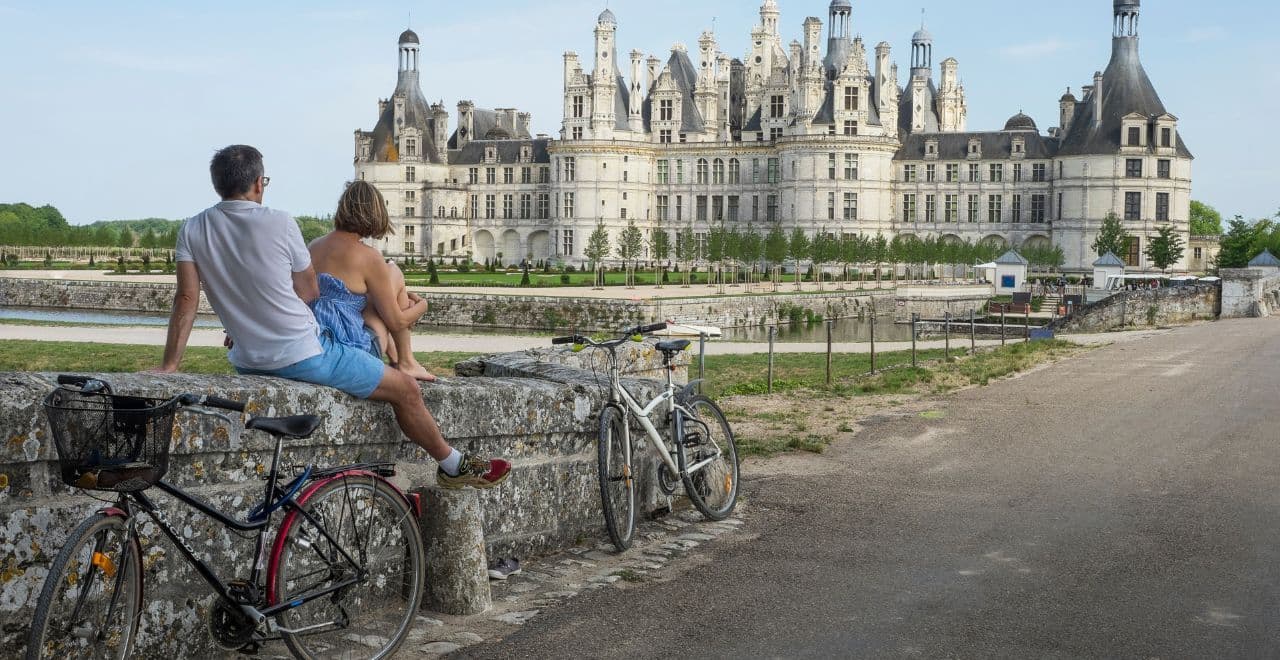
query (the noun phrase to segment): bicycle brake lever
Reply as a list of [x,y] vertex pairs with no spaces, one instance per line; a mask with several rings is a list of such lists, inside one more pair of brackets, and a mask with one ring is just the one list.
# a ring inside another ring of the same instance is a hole
[[201,416],[216,418],[230,425],[235,426],[242,425],[242,422],[234,417],[229,413],[215,411],[211,409],[199,406],[187,406],[182,408],[183,412],[189,413]]

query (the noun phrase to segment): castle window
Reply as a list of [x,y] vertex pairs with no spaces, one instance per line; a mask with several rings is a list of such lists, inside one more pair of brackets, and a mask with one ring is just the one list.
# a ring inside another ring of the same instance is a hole
[[768,183],[778,183],[780,178],[779,165],[779,159],[775,158],[770,158],[767,160],[768,172]]
[[405,207],[404,217],[415,217],[416,211],[414,207]]
[[857,193],[844,193],[843,198],[843,219],[847,221],[858,220],[858,197]]
[[915,222],[917,219],[917,209],[916,202],[917,198],[916,194],[904,194],[903,199],[903,220],[906,222]]
[[514,216],[514,196],[510,194],[505,194],[503,197],[503,219],[512,219]]
[[474,219],[478,218],[479,206],[478,199],[478,195],[470,195],[470,200],[471,218]]
[[1161,147],[1168,148],[1172,147],[1172,129],[1168,128],[1161,128]]
[[917,181],[917,165],[913,164],[906,164],[903,168],[903,181],[909,183]]
[[659,102],[659,121],[672,121],[674,116],[674,102],[671,100],[663,100]]
[[562,218],[567,219],[573,219],[575,216],[575,193],[569,192],[563,193],[563,209]]
[[457,218],[458,216],[458,211],[457,207],[451,207],[450,212],[450,217],[453,218]]
[[1012,223],[1022,223],[1022,195],[1018,194],[1012,195],[1011,218]]
[[717,195],[712,197],[712,217],[715,222],[724,222],[724,200],[723,196]]
[[1015,163],[1013,166],[1013,182],[1019,182],[1023,181],[1023,168],[1021,163]]
[[944,222],[949,223],[953,223],[957,222],[958,218],[959,196],[954,194],[947,194],[945,197]]
[[828,192],[828,209],[827,216],[829,220],[834,220],[836,211],[836,192]]
[[1046,222],[1047,216],[1047,196],[1043,194],[1033,194],[1031,197],[1031,217],[1030,219],[1032,223],[1042,223]]
[[780,118],[784,116],[785,108],[785,96],[780,95],[771,96],[770,103],[770,117],[775,118]]
[[1128,221],[1137,221],[1141,219],[1142,194],[1139,192],[1126,192],[1125,196],[1124,219]]
[[770,129],[770,140],[775,141],[779,139],[783,136],[783,129],[780,127],[775,127]]
[[410,190],[405,192],[405,200],[413,202],[416,198],[416,191]]
[[509,167],[503,169],[503,183],[509,185],[514,183],[514,169]]
[[416,226],[410,225],[405,227],[405,238],[411,238],[415,237],[416,233]]
[[989,180],[992,182],[1003,182],[1003,164],[991,164],[989,170]]
[[974,183],[981,182],[980,169],[980,165],[976,163],[970,163],[968,169],[968,181]]
[[937,219],[936,214],[936,196],[931,194],[926,195],[924,222],[929,223],[936,223]]
[[1143,161],[1140,159],[1126,159],[1126,178],[1141,178]]
[[739,219],[739,214],[740,198],[736,195],[732,195],[728,197],[728,218],[730,222],[737,222]]
[[446,217],[446,211],[445,207],[441,206],[440,208],[439,206],[437,217],[442,218]]
[[416,253],[416,246],[415,242],[409,241],[404,242],[404,249],[405,253],[410,254]]
[[538,193],[537,198],[537,219],[548,219],[550,215],[550,197],[548,193]]
[[1156,220],[1160,222],[1168,222],[1170,218],[1169,214],[1170,198],[1169,193],[1156,193]]
[[766,201],[766,220],[769,222],[774,222],[778,221],[778,200],[776,195],[768,195]]
[[684,184],[684,171],[683,160],[676,160],[676,184]]
[[850,153],[844,154],[844,180],[858,180],[859,158],[858,154]]
[[1045,163],[1037,163],[1032,165],[1032,182],[1044,182],[1047,178],[1047,168]]
[[497,162],[497,155],[496,148],[492,147],[487,147],[485,157],[486,162]]
[[1141,146],[1141,128],[1136,126],[1128,128],[1128,139],[1127,146]]
[[967,201],[967,221],[970,223],[976,223],[979,221],[980,207],[980,196],[975,194],[969,194]]
[[837,178],[837,154],[833,153],[828,153],[828,180],[834,180]]
[[582,118],[584,115],[584,97],[580,95],[573,97],[572,108],[573,118]]
[[417,157],[417,142],[415,138],[406,138],[405,143],[405,148],[406,156],[411,157]]
[[752,183],[756,184],[760,183],[760,163],[759,159],[752,159]]
[[486,169],[485,176],[486,174],[486,183],[490,185],[496,184],[496,168],[491,167]]
[[660,222],[667,221],[669,212],[669,196],[665,195],[658,195],[656,198],[657,218]]
[[469,183],[474,185],[479,183],[479,168],[469,168]]
[[697,195],[695,202],[695,219],[699,222],[707,222],[707,196],[703,195]]
[[729,184],[740,184],[741,174],[741,168],[739,160],[735,158],[736,159],[730,159],[728,168]]
[[416,171],[413,166],[409,166],[405,168],[405,181],[413,184],[416,180]]
[[562,255],[567,256],[572,256],[574,253],[574,230],[568,229],[562,231]]
[[532,168],[528,167],[522,167],[521,170],[521,184],[532,184]]
[[859,88],[855,87],[845,87],[844,106],[845,111],[855,111],[859,110]]
[[576,179],[576,157],[567,157],[563,159],[563,180],[566,182],[574,182]]
[[858,122],[854,121],[845,121],[843,125],[843,134],[846,136],[858,136]]
[[1003,200],[1001,195],[989,195],[988,200],[988,222],[993,223],[999,223],[1003,221],[1002,216],[1002,202]]
[[540,168],[539,169],[539,183],[545,184],[550,183],[550,166],[545,166]]
[[682,144],[687,142],[687,135],[684,133],[679,133],[679,143],[683,143]]
[[485,219],[496,219],[496,196],[491,194],[485,196]]
[[361,171],[359,177],[360,180],[362,181],[366,180],[366,173],[363,171]]
[[926,174],[925,181],[931,183],[937,181],[936,170],[936,164],[926,164]]
[[959,181],[959,164],[951,163],[946,164],[946,181],[950,183]]
[[659,142],[664,144],[668,144],[672,143],[672,131],[668,129],[664,130],[660,130],[659,135]]
[[1167,159],[1162,159],[1158,161],[1157,174],[1158,178],[1165,179],[1171,178],[1171,161]]
[[572,140],[579,140],[583,139],[583,127],[573,127],[571,132]]
[[669,161],[664,159],[657,161],[657,184],[669,184]]

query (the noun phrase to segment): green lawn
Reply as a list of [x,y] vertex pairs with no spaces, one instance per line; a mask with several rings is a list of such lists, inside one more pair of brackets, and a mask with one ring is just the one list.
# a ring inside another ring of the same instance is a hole
[[[142,371],[159,365],[163,355],[163,347],[132,345],[87,344],[70,342],[52,342],[17,340],[0,341],[0,371],[122,373]],[[182,367],[183,372],[205,374],[233,374],[234,370],[227,361],[225,348],[192,348],[186,351]],[[453,365],[477,354],[458,352],[426,352],[414,354],[428,370],[441,375],[453,375]]]

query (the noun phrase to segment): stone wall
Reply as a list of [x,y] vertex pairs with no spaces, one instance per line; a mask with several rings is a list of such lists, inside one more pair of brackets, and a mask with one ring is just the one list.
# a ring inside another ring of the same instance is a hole
[[1097,303],[1085,306],[1080,312],[1069,318],[1057,321],[1050,326],[1058,333],[1092,333],[1131,328],[1153,327],[1183,324],[1201,320],[1212,320],[1217,318],[1220,291],[1217,285],[1202,285],[1122,292]]
[[1222,279],[1222,303],[1221,314],[1223,318],[1258,318],[1280,313],[1280,274],[1273,270],[1253,269],[1222,269],[1220,273]]
[[[420,326],[447,326],[593,332],[608,331],[670,319],[685,322],[699,321],[722,327],[771,324],[786,318],[789,309],[797,307],[828,317],[887,315],[895,310],[892,291],[833,291],[825,293],[770,294],[713,296],[700,294],[706,287],[692,287],[688,298],[638,300],[432,292],[424,295],[431,306]],[[171,309],[173,285],[165,284],[0,278],[0,306],[63,308],[168,314]],[[201,312],[213,313],[202,296]]]
[[[460,450],[511,457],[515,467],[509,483],[481,495],[485,512],[484,533],[490,556],[530,557],[555,551],[603,533],[596,464],[596,413],[604,398],[591,373],[568,365],[584,366],[588,356],[560,353],[550,365],[539,355],[492,356],[469,363],[476,377],[451,379],[424,388],[423,396],[449,440]],[[54,386],[53,374],[0,374],[0,561],[0,646],[20,650],[47,567],[74,526],[102,503],[63,485],[57,476],[56,455],[40,402]],[[266,378],[113,374],[100,376],[122,393],[161,396],[194,391],[247,401],[254,415],[322,414],[325,422],[310,440],[286,442],[284,463],[330,465],[372,461],[397,461],[400,483],[407,488],[433,485],[435,465],[419,448],[403,440],[388,405],[355,400],[331,389]],[[270,437],[205,417],[178,415],[168,480],[225,510],[243,516],[262,493],[261,475],[270,463]],[[147,599],[139,641],[142,657],[201,657],[211,653],[203,621],[212,598],[200,578],[190,569],[150,520],[140,526],[146,554]],[[227,578],[244,577],[230,572],[251,558],[252,544],[178,506],[168,511],[169,518],[198,551]],[[652,460],[636,469],[640,498],[646,513],[659,503]],[[630,347],[641,372],[654,373],[654,351],[649,345]],[[659,384],[648,380],[627,382],[637,396],[654,395]],[[683,380],[687,364],[686,357],[676,375]]]

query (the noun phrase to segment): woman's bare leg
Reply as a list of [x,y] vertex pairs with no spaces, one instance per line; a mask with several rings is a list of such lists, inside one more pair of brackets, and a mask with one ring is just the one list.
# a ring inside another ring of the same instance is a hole
[[383,353],[393,365],[397,363],[395,348],[385,323],[370,304],[362,314],[365,326],[369,328]]
[[[396,358],[392,363],[395,367],[418,380],[426,382],[434,382],[437,378],[424,368],[416,359],[412,351],[411,330],[405,329],[399,331],[389,332],[390,342],[394,347]],[[387,267],[393,288],[397,293],[397,303],[403,310],[411,308],[414,304],[407,289],[403,273],[394,262],[388,262]]]

